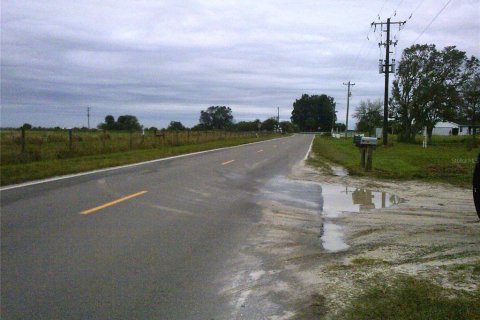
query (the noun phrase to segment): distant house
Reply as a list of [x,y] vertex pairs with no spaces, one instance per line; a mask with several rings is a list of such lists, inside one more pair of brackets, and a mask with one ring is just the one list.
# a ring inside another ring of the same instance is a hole
[[475,126],[477,134],[478,133],[480,133],[480,125],[474,125],[476,126],[468,125],[459,125],[459,135],[469,135],[473,134],[473,129]]
[[432,135],[447,136],[452,135],[456,136],[457,135],[466,135],[469,133],[465,132],[465,131],[463,127],[462,126],[462,131],[461,133],[460,128],[461,126],[455,123],[451,122],[440,122],[439,121],[433,129]]
[[434,127],[432,135],[437,135],[443,136],[450,135],[455,135],[453,136],[459,135],[461,136],[474,134],[473,133],[473,127],[477,128],[476,130],[479,134],[480,132],[480,125],[473,126],[471,125],[464,125],[458,124],[451,122],[440,122]]

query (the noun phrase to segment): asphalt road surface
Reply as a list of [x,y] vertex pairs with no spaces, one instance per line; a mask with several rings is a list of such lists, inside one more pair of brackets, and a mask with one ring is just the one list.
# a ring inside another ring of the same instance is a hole
[[1,190],[1,319],[230,319],[232,310],[231,301],[219,292],[228,280],[228,273],[224,262],[236,254],[254,224],[260,220],[261,212],[255,201],[255,192],[274,176],[288,173],[293,165],[305,157],[313,139],[309,134],[295,136],[107,171],[14,188]]

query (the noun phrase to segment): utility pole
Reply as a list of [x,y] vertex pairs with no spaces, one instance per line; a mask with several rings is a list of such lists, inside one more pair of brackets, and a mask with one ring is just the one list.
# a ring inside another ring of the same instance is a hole
[[87,119],[88,129],[90,129],[90,109],[92,108],[88,107],[87,108]]
[[279,119],[280,121],[279,114],[279,107],[277,107],[277,121],[278,125],[280,122]]
[[333,110],[332,123],[331,134],[333,138],[335,123],[335,119],[336,121],[335,117],[336,117],[335,105],[334,103]]
[[345,138],[347,138],[348,126],[349,107],[349,100],[351,96],[351,94],[350,87],[355,85],[355,83],[351,83],[349,80],[348,83],[343,83],[343,85],[347,85],[348,86],[347,97],[347,106],[346,123],[345,134]]
[[396,46],[398,41],[394,42],[390,40],[390,26],[395,24],[400,26],[406,23],[406,21],[400,22],[391,22],[389,17],[386,22],[380,22],[378,23],[372,22],[372,26],[380,25],[383,31],[383,25],[387,25],[386,34],[386,42],[380,42],[378,46],[385,46],[386,50],[385,60],[383,62],[380,58],[379,63],[379,73],[385,73],[384,106],[383,133],[383,145],[386,146],[388,145],[388,96],[389,78],[389,74],[395,72],[395,60],[392,60],[392,63],[390,63],[390,45]]

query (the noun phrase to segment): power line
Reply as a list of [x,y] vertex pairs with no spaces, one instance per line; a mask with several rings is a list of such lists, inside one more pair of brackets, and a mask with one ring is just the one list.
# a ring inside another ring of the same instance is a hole
[[433,18],[429,23],[423,30],[418,37],[414,40],[412,44],[416,43],[417,41],[425,32],[432,24],[444,10],[452,0],[448,0],[444,6],[441,9]]
[[397,11],[398,9],[404,1],[405,0],[400,0],[396,7],[390,16],[391,17],[395,17],[397,15]]
[[423,3],[424,3],[425,0],[421,0],[423,1],[420,1],[416,8],[413,10],[411,14],[407,20],[410,20],[412,17]]
[[[354,68],[355,69],[360,56],[363,52],[365,48],[365,47],[370,39],[369,37],[371,32],[372,32],[372,28],[373,26],[371,25],[365,37],[365,40],[366,38],[367,42],[362,42],[362,44],[355,57],[353,60],[352,68],[348,76],[349,79],[351,75]],[[388,1],[389,0],[384,0],[377,14],[376,15],[377,19],[380,20],[380,14]]]

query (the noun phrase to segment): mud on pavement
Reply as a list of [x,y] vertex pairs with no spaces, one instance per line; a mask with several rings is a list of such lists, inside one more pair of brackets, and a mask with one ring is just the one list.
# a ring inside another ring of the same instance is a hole
[[446,288],[474,291],[480,282],[480,224],[476,215],[470,190],[442,184],[434,184],[411,181],[397,182],[349,177],[340,167],[323,173],[302,162],[296,166],[290,176],[274,178],[258,191],[257,201],[263,212],[263,219],[252,228],[247,244],[243,247],[241,255],[228,263],[230,285],[221,292],[231,298],[235,319],[318,319],[323,316],[327,319],[339,311],[374,278],[381,276],[389,278],[399,274],[405,274],[427,279]]

